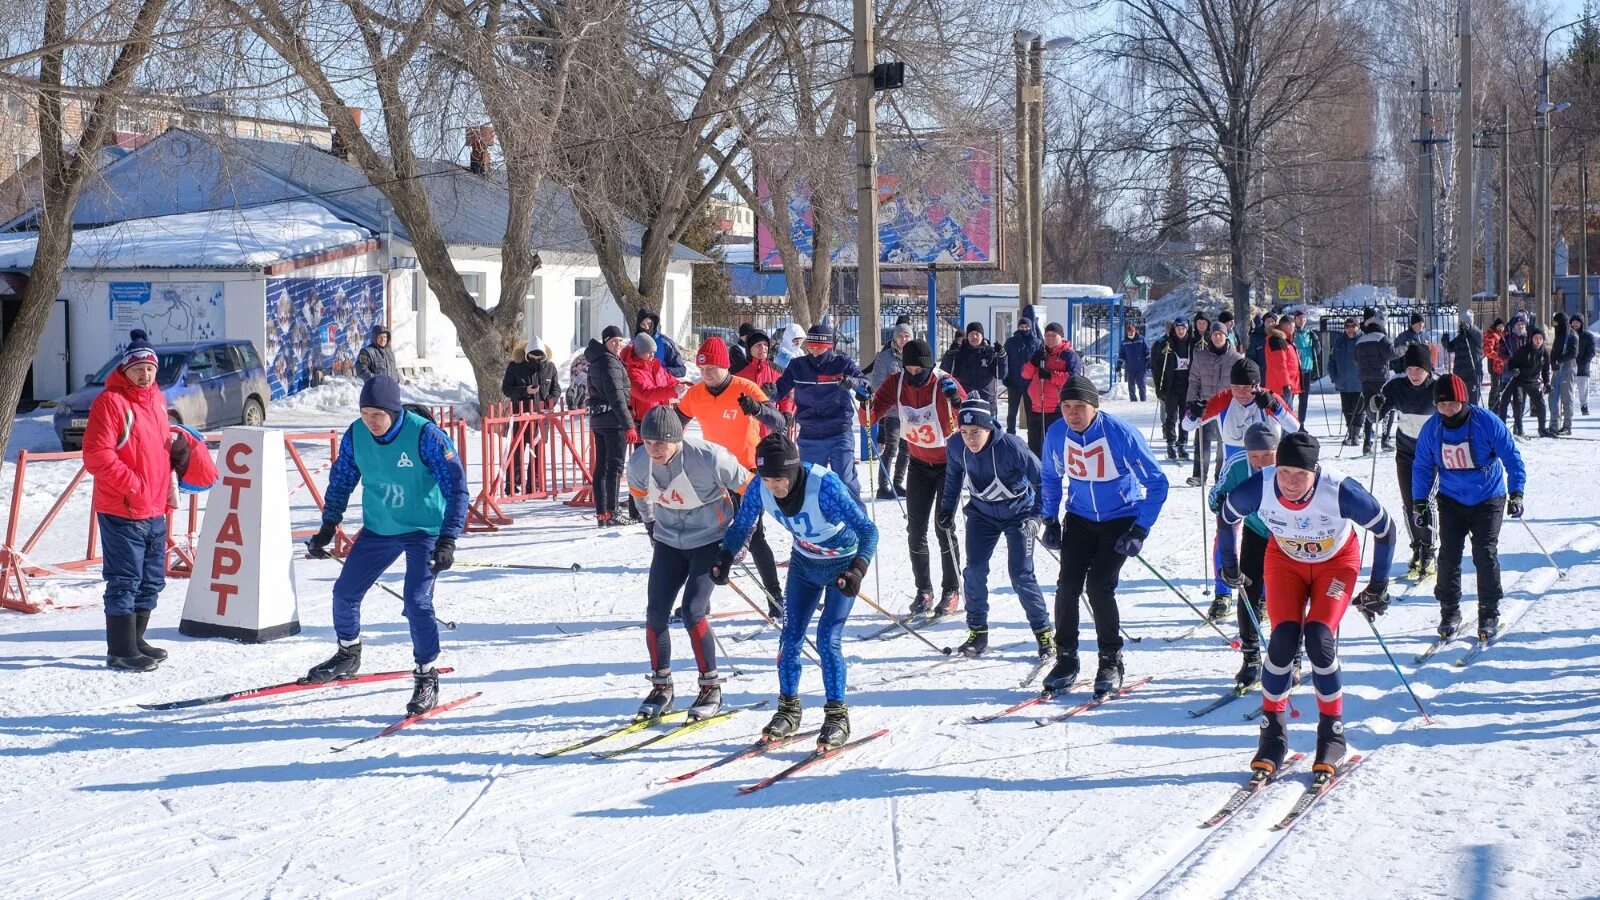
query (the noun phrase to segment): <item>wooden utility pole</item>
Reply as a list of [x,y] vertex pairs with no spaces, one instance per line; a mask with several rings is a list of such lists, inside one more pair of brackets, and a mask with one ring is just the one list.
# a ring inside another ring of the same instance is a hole
[[1030,119],[1030,209],[1031,241],[1030,260],[1032,268],[1030,275],[1031,304],[1042,304],[1043,262],[1043,203],[1042,198],[1044,154],[1044,132],[1043,128],[1044,102],[1043,67],[1044,39],[1036,35],[1029,46],[1029,66],[1030,86],[1028,97],[1031,110]]
[[1455,132],[1456,140],[1457,230],[1457,284],[1456,300],[1459,311],[1472,309],[1474,249],[1473,232],[1475,207],[1474,200],[1473,158],[1475,153],[1473,108],[1474,86],[1472,54],[1471,0],[1459,0],[1458,34],[1459,46],[1459,64],[1458,105]]
[[[876,106],[873,75],[875,60],[875,21],[871,0],[854,0],[854,71],[856,76],[857,98],[855,131],[857,160],[856,165],[857,245],[858,356],[864,366],[877,352],[881,327],[880,298],[876,140]],[[929,322],[930,338],[935,334],[937,322]]]
[[1018,276],[1019,307],[1026,309],[1032,301],[1032,204],[1030,198],[1032,188],[1031,163],[1031,125],[1028,100],[1029,76],[1027,61],[1027,49],[1019,33],[1014,45],[1016,60],[1015,140],[1016,144],[1016,194],[1018,233],[1016,248],[1017,256],[1012,265]]
[[1500,176],[1499,189],[1500,237],[1499,246],[1500,266],[1497,290],[1501,313],[1509,322],[1510,314],[1509,284],[1511,279],[1510,264],[1510,209],[1509,130],[1509,106],[1503,104],[1500,131]]
[[1420,94],[1420,124],[1418,144],[1418,167],[1417,192],[1418,226],[1416,244],[1415,277],[1415,299],[1421,303],[1431,303],[1435,298],[1434,199],[1434,175],[1433,150],[1435,143],[1433,131],[1430,70],[1425,64],[1422,71],[1422,86]]

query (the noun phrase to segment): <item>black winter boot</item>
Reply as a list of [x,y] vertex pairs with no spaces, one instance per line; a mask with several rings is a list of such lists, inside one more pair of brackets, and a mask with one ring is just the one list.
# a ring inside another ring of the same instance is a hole
[[1313,773],[1322,772],[1333,774],[1344,757],[1347,749],[1341,715],[1323,715],[1318,721],[1316,758],[1313,767]]
[[1461,626],[1461,615],[1458,603],[1441,604],[1441,618],[1437,632],[1441,639],[1452,639],[1459,631]]
[[941,617],[951,615],[960,608],[960,595],[958,590],[946,590],[934,611],[934,615]]
[[1038,658],[1043,661],[1055,655],[1053,632],[1052,628],[1047,627],[1035,632],[1037,647]]
[[139,653],[158,662],[164,662],[169,656],[167,651],[150,645],[145,642],[144,637],[151,614],[151,610],[141,610],[135,612],[136,624],[136,643]]
[[645,721],[655,719],[671,711],[674,700],[674,687],[670,668],[663,668],[655,671],[650,677],[652,688],[636,713],[635,721]]
[[798,696],[786,696],[780,695],[777,710],[762,732],[764,738],[771,740],[780,740],[791,736],[799,731],[802,714],[802,706]]
[[1095,698],[1101,698],[1115,693],[1120,690],[1123,682],[1124,666],[1121,653],[1101,651],[1093,688]]
[[1077,680],[1080,673],[1080,663],[1076,651],[1061,651],[1058,647],[1056,663],[1043,680],[1042,687],[1043,691],[1049,693],[1058,693],[1069,689]]
[[688,721],[695,721],[717,715],[721,712],[723,703],[721,687],[722,680],[715,669],[700,675],[698,683],[698,693],[688,712]]
[[106,615],[106,633],[107,647],[106,664],[108,668],[138,672],[148,672],[158,668],[158,661],[139,652],[137,644],[135,615],[130,614],[118,616]]
[[1277,772],[1282,766],[1288,751],[1286,712],[1264,712],[1261,719],[1258,749],[1251,765],[1252,770],[1264,771],[1270,774]]
[[837,749],[849,741],[850,725],[846,704],[838,699],[825,702],[824,711],[824,722],[817,738],[818,749]]
[[414,692],[406,707],[407,715],[415,716],[433,709],[438,703],[438,671],[431,665],[425,670],[419,666],[414,673]]
[[909,613],[913,616],[927,614],[934,604],[934,598],[931,590],[920,590],[920,588],[910,607]]
[[988,628],[968,628],[966,640],[956,648],[959,654],[969,657],[977,657],[988,650]]
[[1242,692],[1247,691],[1261,679],[1262,671],[1262,658],[1259,650],[1245,650],[1243,654],[1243,659],[1241,667],[1235,678],[1236,688]]
[[312,684],[319,684],[354,675],[359,671],[361,659],[362,645],[358,642],[348,645],[340,643],[335,654],[324,662],[310,669],[305,677],[300,679],[301,683]]

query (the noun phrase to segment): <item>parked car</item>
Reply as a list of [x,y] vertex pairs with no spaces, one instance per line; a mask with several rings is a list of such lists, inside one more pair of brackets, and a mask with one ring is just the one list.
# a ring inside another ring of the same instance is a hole
[[[232,425],[263,425],[271,392],[267,376],[255,347],[247,339],[158,345],[155,349],[158,356],[157,383],[166,399],[170,421],[202,430]],[[108,361],[96,374],[87,377],[83,388],[57,401],[53,424],[64,451],[80,450],[91,406],[120,357]]]

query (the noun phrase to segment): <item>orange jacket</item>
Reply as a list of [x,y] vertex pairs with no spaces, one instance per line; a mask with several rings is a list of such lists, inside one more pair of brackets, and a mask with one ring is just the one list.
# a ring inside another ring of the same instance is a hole
[[104,391],[93,402],[83,440],[83,465],[93,477],[92,503],[94,511],[131,519],[147,519],[165,515],[172,478],[168,416],[165,398],[160,388],[154,385],[142,390],[135,387],[120,370],[114,369],[108,377]]
[[699,421],[705,441],[726,448],[746,469],[755,470],[755,451],[763,430],[756,418],[747,415],[739,408],[738,399],[748,395],[759,403],[767,402],[767,396],[757,384],[742,377],[732,376],[728,385],[719,394],[713,395],[703,382],[691,386],[679,401],[678,407],[679,413]]

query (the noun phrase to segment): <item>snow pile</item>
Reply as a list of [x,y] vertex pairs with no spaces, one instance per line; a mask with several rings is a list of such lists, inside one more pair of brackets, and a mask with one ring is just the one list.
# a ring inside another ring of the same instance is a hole
[[15,417],[12,431],[9,442],[5,450],[5,459],[14,460],[20,450],[27,450],[31,452],[59,452],[61,448],[59,439],[54,429],[53,408],[42,408],[29,414]]
[[1324,301],[1324,305],[1329,308],[1344,308],[1373,306],[1378,307],[1397,305],[1400,301],[1392,287],[1367,284],[1352,284]]
[[[288,259],[358,243],[374,236],[366,229],[339,219],[321,205],[296,201],[245,209],[227,209],[133,220],[76,232],[68,266],[77,269],[182,268],[255,268]],[[33,263],[37,241],[35,235],[0,240],[0,268],[29,268]]]
[[[275,402],[272,409],[278,414],[311,413],[346,413],[353,417],[358,415],[362,380],[353,377],[335,376],[327,379],[321,384]],[[402,401],[432,407],[453,406],[464,415],[476,415],[478,399],[475,388],[451,375],[429,372],[402,379]]]
[[1148,339],[1159,337],[1164,330],[1167,322],[1177,318],[1191,319],[1198,310],[1214,316],[1220,310],[1231,308],[1231,299],[1226,295],[1210,287],[1194,282],[1177,287],[1160,298],[1149,303],[1145,310],[1145,334]]

